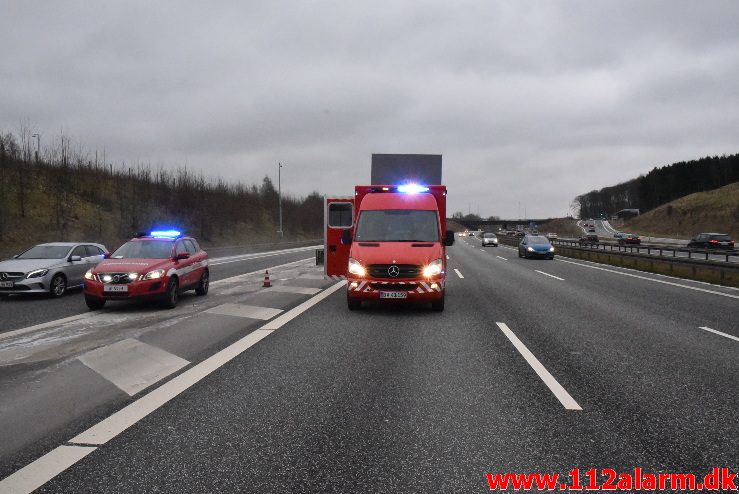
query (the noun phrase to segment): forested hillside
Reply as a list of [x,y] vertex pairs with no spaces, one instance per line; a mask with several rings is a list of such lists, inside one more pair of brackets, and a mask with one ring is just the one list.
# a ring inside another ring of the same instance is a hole
[[[278,240],[278,193],[268,176],[259,186],[229,183],[221,179],[212,179],[183,167],[173,170],[139,164],[134,166],[109,164],[93,154],[73,149],[69,140],[62,136],[55,147],[42,149],[41,156],[36,156],[35,142],[27,132],[18,136],[8,133],[0,136],[0,256],[6,256],[30,244],[46,241],[98,241],[113,249],[135,232],[157,226],[176,226],[197,237],[206,245],[234,245]],[[316,238],[321,235],[323,207],[321,196],[315,192],[305,198],[298,198],[282,195],[285,240]]]
[[707,157],[696,160],[675,163],[667,166],[656,167],[647,174],[620,184],[577,196],[573,201],[572,208],[582,218],[596,217],[602,213],[610,215],[622,209],[637,208],[643,213],[674,200],[692,193],[713,190],[728,184],[739,181],[739,154],[725,156]]

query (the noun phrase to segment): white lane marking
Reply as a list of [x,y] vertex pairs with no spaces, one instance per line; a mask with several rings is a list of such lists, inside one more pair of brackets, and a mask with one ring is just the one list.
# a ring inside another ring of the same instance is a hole
[[736,341],[739,341],[739,337],[734,336],[708,327],[699,327],[699,330],[700,329],[714,333]]
[[100,445],[107,442],[163,405],[224,365],[272,333],[277,329],[315,305],[346,284],[346,281],[341,281],[251,333],[186,371],[117,412],[68,441],[74,443]]
[[84,446],[70,446],[64,445],[58,447],[0,481],[0,492],[5,493],[22,494],[31,493],[80,460],[97,449],[96,447]]
[[505,323],[496,322],[497,325],[505,335],[513,344],[522,356],[566,409],[571,410],[583,410],[572,397],[556,380],[540,362],[517,337]]
[[564,281],[564,279],[554,275],[544,272],[543,271],[535,270],[536,272],[556,279],[562,281]]
[[264,325],[261,329],[270,330],[275,330],[280,328],[285,324],[310,308],[329,296],[341,287],[346,285],[346,279],[339,282],[324,290],[319,294],[306,301],[282,315]]
[[645,280],[653,282],[702,292],[736,299],[739,299],[739,296],[721,292],[671,282],[623,272],[592,265],[575,262],[557,258],[559,261],[579,266],[617,274],[624,276]]
[[0,334],[0,340],[20,335],[38,330],[44,329],[69,322],[77,321],[78,320],[88,318],[96,314],[92,312],[87,312],[75,315],[60,319],[39,324],[15,330]]
[[218,285],[225,283],[232,283],[248,277],[258,273],[263,274],[265,270],[272,270],[283,267],[311,260],[313,260],[313,257],[303,259],[279,265],[269,267],[265,269],[262,269],[242,274],[210,282],[210,286]]
[[270,257],[282,255],[292,253],[297,253],[305,251],[315,247],[308,248],[294,249],[283,251],[278,251],[264,255],[256,255],[240,256],[234,259],[228,258],[224,259],[231,259],[218,262],[215,262],[218,260],[211,260],[209,264],[210,266],[214,266],[236,262],[240,262]]
[[486,249],[484,248],[480,248],[481,251],[486,251]]
[[241,304],[226,303],[212,308],[205,311],[207,313],[239,317],[264,320],[269,320],[284,311],[280,309],[271,308]]
[[287,293],[293,293],[307,295],[313,295],[318,293],[322,290],[318,288],[301,287],[297,287],[282,285],[273,285],[271,288],[260,291],[259,293],[266,293],[270,291],[282,292]]
[[507,258],[506,258],[499,256],[496,255],[496,257],[502,260],[507,261]]
[[188,361],[163,350],[134,339],[128,338],[86,353],[78,357],[83,364],[100,375],[130,396],[134,395],[189,364]]
[[449,255],[446,255],[446,259],[449,260]]
[[463,279],[464,277],[460,271],[459,270],[455,268],[454,270],[456,274],[457,274],[460,279]]

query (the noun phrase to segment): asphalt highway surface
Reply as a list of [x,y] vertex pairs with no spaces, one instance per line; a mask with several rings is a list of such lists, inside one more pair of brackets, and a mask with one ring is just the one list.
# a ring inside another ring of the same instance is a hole
[[[214,283],[208,297],[186,297],[175,311],[121,306],[84,318],[0,339],[0,479],[0,492],[244,492],[490,492],[485,473],[567,472],[576,467],[705,474],[714,466],[739,471],[739,323],[739,290],[558,257],[554,260],[524,260],[510,247],[482,248],[479,239],[467,236],[450,248],[445,312],[436,313],[423,306],[375,305],[349,312],[343,282],[324,279],[305,253],[279,254],[264,262],[274,268],[275,287],[263,289],[256,265],[236,263]],[[45,301],[38,301],[34,310],[43,313]]]

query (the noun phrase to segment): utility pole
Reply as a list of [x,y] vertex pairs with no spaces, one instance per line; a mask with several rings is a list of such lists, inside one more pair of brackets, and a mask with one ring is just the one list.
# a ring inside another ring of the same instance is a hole
[[40,150],[40,134],[37,133],[32,135],[32,138],[35,137],[37,141],[36,160],[37,164],[39,160]]
[[283,166],[280,161],[278,164],[278,197],[279,219],[279,228],[278,232],[282,241],[283,238],[282,212],[281,201],[281,169]]

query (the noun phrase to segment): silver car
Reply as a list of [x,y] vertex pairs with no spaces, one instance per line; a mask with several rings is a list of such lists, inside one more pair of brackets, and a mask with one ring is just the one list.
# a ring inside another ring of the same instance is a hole
[[483,248],[484,247],[490,245],[497,247],[498,245],[498,240],[497,236],[493,233],[483,233],[482,236],[481,244]]
[[40,293],[48,293],[56,297],[62,297],[68,288],[82,286],[85,272],[101,262],[108,252],[104,245],[93,243],[67,243],[60,242],[40,244],[35,246],[9,260],[0,262],[0,296],[11,294]]

